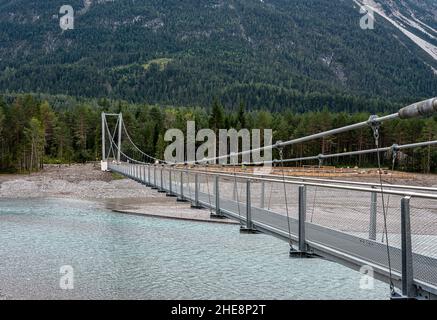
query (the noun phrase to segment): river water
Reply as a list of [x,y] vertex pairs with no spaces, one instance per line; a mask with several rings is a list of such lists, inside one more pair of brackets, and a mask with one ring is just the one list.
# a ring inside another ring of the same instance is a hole
[[[289,259],[288,254],[288,244],[273,237],[265,235],[244,235],[239,233],[239,226],[154,218],[114,213],[93,202],[62,199],[0,200],[0,299],[387,299],[389,294],[388,285],[375,280],[373,289],[360,289],[360,273],[322,259]],[[70,290],[61,289],[60,281],[65,285],[65,279],[70,279]],[[68,274],[60,273],[62,266],[72,266],[63,268]]]

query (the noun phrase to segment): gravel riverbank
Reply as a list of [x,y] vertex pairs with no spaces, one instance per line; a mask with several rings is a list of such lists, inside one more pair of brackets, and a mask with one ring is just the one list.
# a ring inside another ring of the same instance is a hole
[[99,164],[75,164],[73,165],[47,165],[43,171],[26,175],[14,175],[8,174],[0,175],[0,199],[58,198],[85,200],[90,200],[108,209],[121,213],[152,216],[167,218],[201,221],[206,222],[235,223],[229,219],[217,220],[211,219],[209,210],[192,210],[189,203],[177,203],[174,198],[169,198],[158,192],[129,179],[124,179],[109,172],[102,172]]
[[0,198],[18,199],[23,198],[56,197],[83,199],[103,199],[126,198],[140,198],[150,195],[150,190],[133,181],[126,179],[119,179],[111,173],[107,172],[101,172],[100,165],[94,164],[76,164],[72,165],[47,165],[43,171],[36,173],[25,175],[0,175]]

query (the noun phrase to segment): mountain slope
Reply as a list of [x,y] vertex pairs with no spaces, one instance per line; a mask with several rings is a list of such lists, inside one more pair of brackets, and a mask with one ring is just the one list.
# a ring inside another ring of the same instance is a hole
[[[357,3],[373,10],[379,15],[391,23],[410,39],[427,53],[435,60],[437,60],[437,10],[437,2],[433,2],[429,0],[422,2],[418,2],[414,0],[395,2],[391,0],[382,1],[374,0],[356,0]],[[437,70],[433,69],[436,74]]]
[[[92,97],[110,97],[142,102],[181,105],[195,104],[206,105],[217,95],[226,105],[233,106],[242,98],[252,107],[267,107],[271,109],[292,108],[299,111],[329,105],[333,109],[347,109],[380,108],[388,101],[410,101],[435,95],[437,86],[437,61],[388,20],[377,18],[375,30],[360,30],[359,23],[361,16],[357,2],[352,0],[165,0],[69,0],[75,10],[75,30],[60,30],[57,14],[64,1],[56,0],[37,1],[24,0],[0,1],[0,92],[41,92]],[[428,43],[435,46],[435,15],[429,13],[436,8],[434,0],[421,1],[409,0],[399,11],[426,30]],[[393,15],[391,0],[378,0],[378,4],[388,16]],[[420,30],[409,25],[405,28],[417,36]]]

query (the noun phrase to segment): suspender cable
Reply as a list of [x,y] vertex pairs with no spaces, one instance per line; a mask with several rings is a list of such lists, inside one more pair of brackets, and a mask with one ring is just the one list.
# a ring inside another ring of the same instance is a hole
[[209,181],[208,176],[209,176],[207,168],[207,162],[205,162],[204,169],[205,167],[205,172],[207,187],[208,196],[209,202],[210,214],[212,214],[213,213],[211,197],[209,185]]
[[[235,162],[238,161],[238,156],[237,158],[233,157],[230,158],[234,161],[234,172],[233,171],[234,179],[234,188],[236,195],[236,200],[237,204],[238,214],[240,224],[240,228],[242,225],[241,212],[240,207],[239,196],[237,178],[236,170],[236,166],[237,164]],[[236,153],[231,153],[231,155],[234,155]]]
[[395,292],[393,281],[392,273],[391,260],[389,240],[387,226],[387,214],[385,204],[383,184],[382,180],[381,165],[381,159],[379,150],[379,137],[380,139],[379,131],[380,123],[375,122],[371,124],[373,130],[376,148],[377,150],[376,154],[377,154],[378,169],[381,192],[381,197],[383,210],[384,230],[386,237],[386,243],[387,255],[389,274],[390,290],[393,295]]
[[149,158],[153,161],[166,162],[160,159],[156,159],[158,158],[149,155],[141,150],[132,140],[127,130],[125,125],[123,123],[123,128],[126,135],[128,139],[135,149],[139,152],[144,156]]
[[[290,246],[292,245],[291,238],[291,229],[289,213],[288,203],[286,186],[285,173],[283,162],[281,162],[282,173],[283,183],[284,193],[286,212],[287,222],[288,230],[289,242]],[[283,157],[283,148],[281,147],[279,147],[279,153],[281,160]]]

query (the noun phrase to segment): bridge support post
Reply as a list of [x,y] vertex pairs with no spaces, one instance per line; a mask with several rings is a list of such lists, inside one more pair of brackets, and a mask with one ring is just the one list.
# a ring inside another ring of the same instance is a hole
[[221,214],[220,203],[220,193],[219,186],[220,178],[217,174],[215,177],[214,184],[215,205],[215,213],[211,213],[211,218],[217,219],[221,219],[225,218],[225,216]]
[[160,193],[166,193],[165,188],[164,190],[163,173],[164,168],[162,166],[160,169],[160,185],[158,191]]
[[406,196],[401,201],[401,239],[402,261],[402,296],[400,297],[395,295],[391,297],[394,299],[413,299],[417,297],[416,290],[414,284],[413,263],[412,246],[411,235],[410,212],[410,202],[411,196]]
[[253,226],[252,219],[252,210],[251,199],[251,183],[250,179],[247,179],[246,184],[246,225],[247,226],[239,228],[241,233],[245,233],[252,234],[257,233]]
[[204,208],[200,205],[199,198],[199,191],[200,187],[199,182],[199,176],[197,172],[195,175],[195,186],[194,199],[195,197],[193,204],[192,202],[191,208],[197,209],[201,209]]
[[263,209],[265,208],[265,181],[262,181],[261,183],[261,187],[260,204],[260,208]]
[[169,189],[168,187],[169,192],[167,193],[167,197],[176,197],[175,193],[173,191],[172,173],[172,169],[170,166],[169,171]]
[[121,154],[121,144],[122,136],[123,118],[122,113],[120,113],[118,117],[119,124],[118,129],[118,140],[117,157],[117,163],[120,164]]
[[151,186],[151,168],[150,170],[151,165],[149,164],[148,163],[147,169],[148,173],[147,182],[147,186]]
[[157,171],[156,173],[157,169],[155,164],[154,167],[154,177],[153,181],[154,180],[152,185],[152,189],[156,190],[158,189],[157,184]]
[[184,188],[183,171],[181,171],[180,174],[180,194],[178,198],[177,199],[178,202],[187,202],[187,200],[184,194]]
[[369,232],[369,239],[372,240],[376,240],[376,236],[377,218],[377,193],[372,191],[371,196],[370,213]]
[[305,258],[313,256],[308,252],[307,248],[305,230],[306,232],[306,186],[302,185],[299,188],[299,209],[298,216],[299,214],[298,221],[298,250],[295,250],[292,246],[290,249],[290,257],[297,258]]

